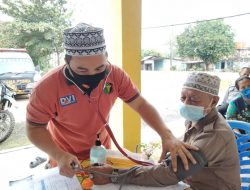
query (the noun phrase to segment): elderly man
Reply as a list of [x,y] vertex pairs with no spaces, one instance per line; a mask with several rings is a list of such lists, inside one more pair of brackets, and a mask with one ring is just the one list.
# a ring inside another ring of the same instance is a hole
[[[180,113],[186,120],[186,130],[183,141],[200,148],[198,152],[191,151],[198,163],[194,165],[190,162],[190,169],[186,171],[182,169],[183,167],[181,162],[178,163],[178,169],[176,173],[172,171],[171,161],[169,158],[160,165],[139,167],[125,177],[113,178],[102,177],[102,176],[96,174],[92,177],[96,184],[103,184],[113,182],[120,183],[118,182],[149,186],[164,186],[176,184],[178,181],[183,180],[190,185],[192,189],[199,190],[240,190],[240,169],[236,144],[234,134],[227,124],[224,118],[217,112],[216,105],[219,99],[218,95],[220,80],[217,76],[212,76],[205,73],[191,73],[188,77],[183,86],[181,93],[181,100]],[[107,173],[123,173],[127,171],[114,169],[108,166],[102,167],[93,167],[94,170],[101,171]]]

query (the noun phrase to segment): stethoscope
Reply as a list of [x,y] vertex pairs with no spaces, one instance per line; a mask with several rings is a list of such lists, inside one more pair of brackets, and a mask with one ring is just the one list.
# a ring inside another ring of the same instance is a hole
[[[135,163],[141,165],[146,166],[155,165],[149,162],[143,161],[142,161],[135,159],[129,156],[121,147],[117,141],[115,137],[107,120],[105,119],[100,110],[100,99],[104,91],[106,86],[108,83],[107,81],[112,71],[112,67],[110,62],[108,62],[110,67],[110,70],[105,78],[105,79],[102,90],[101,91],[98,98],[97,103],[97,111],[98,115],[101,120],[103,124],[104,129],[105,128],[109,135],[116,147],[119,151],[122,154],[127,158]],[[65,75],[66,78],[74,84],[75,84],[76,88],[77,86],[79,90],[85,94],[86,94],[75,82],[70,79]],[[102,127],[101,129],[98,131],[101,131]]]
[[138,165],[148,166],[153,165],[153,164],[149,162],[143,161],[138,160],[131,157],[121,148],[115,137],[107,120],[105,119],[100,110],[100,99],[104,91],[104,89],[107,83],[107,80],[109,76],[112,71],[112,67],[110,61],[109,63],[111,68],[107,76],[106,77],[104,84],[103,89],[101,92],[97,101],[97,110],[99,117],[103,123],[105,128],[109,135],[116,147],[119,151],[121,153],[127,158],[135,163],[140,164]]

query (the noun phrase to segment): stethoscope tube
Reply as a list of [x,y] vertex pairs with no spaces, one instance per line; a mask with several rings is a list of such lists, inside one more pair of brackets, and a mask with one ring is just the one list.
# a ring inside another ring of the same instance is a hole
[[[99,117],[103,123],[105,128],[113,142],[117,148],[120,152],[121,153],[127,158],[135,163],[139,164],[140,165],[146,166],[155,165],[149,162],[137,160],[131,157],[121,148],[114,135],[109,125],[109,124],[103,116],[100,110],[100,104],[99,106],[101,95],[102,97],[103,92],[104,88],[103,87],[103,90],[102,90],[100,95],[98,99],[98,107],[97,109]],[[105,87],[108,77],[112,71],[112,67],[110,63],[109,63],[111,67],[111,69],[106,78],[104,84],[104,86]]]
[[[137,160],[131,157],[121,148],[116,139],[109,125],[109,124],[103,116],[100,110],[100,104],[99,106],[101,96],[102,96],[104,89],[106,85],[107,80],[109,76],[112,71],[112,66],[110,62],[107,62],[110,64],[110,68],[111,68],[109,72],[105,78],[104,84],[100,94],[98,98],[97,103],[98,105],[97,110],[99,117],[103,123],[105,128],[113,142],[117,148],[120,152],[121,153],[127,158],[135,163],[139,164],[140,165],[147,166],[154,165],[153,163]],[[87,94],[81,90],[75,82],[70,79],[66,76],[66,75],[64,70],[64,74],[66,78],[74,84],[75,84],[78,89],[84,94]]]

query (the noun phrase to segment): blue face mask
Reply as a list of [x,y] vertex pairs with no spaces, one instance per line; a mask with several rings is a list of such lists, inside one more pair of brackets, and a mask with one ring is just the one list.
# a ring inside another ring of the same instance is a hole
[[204,117],[205,117],[204,111],[204,107],[191,105],[185,104],[181,104],[180,108],[179,109],[181,116],[190,121],[197,121]]
[[250,99],[250,87],[247,88],[239,92],[243,95],[244,98],[249,99]]

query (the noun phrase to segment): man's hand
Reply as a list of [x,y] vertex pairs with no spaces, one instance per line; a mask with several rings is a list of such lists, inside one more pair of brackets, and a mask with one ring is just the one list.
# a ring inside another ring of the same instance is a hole
[[[101,175],[97,174],[93,174],[93,176],[92,180],[94,183],[94,184],[98,185],[102,185],[106,184],[111,183],[111,181],[110,177],[108,177]],[[93,166],[89,169],[96,171],[108,174],[112,174],[113,170],[113,168],[109,165],[105,164],[104,166]]]
[[145,122],[150,126],[161,136],[162,142],[162,154],[160,160],[160,161],[164,159],[165,159],[167,151],[168,153],[169,151],[172,158],[172,162],[173,170],[177,172],[177,160],[176,156],[179,155],[183,162],[185,168],[188,169],[188,159],[192,161],[193,164],[197,163],[196,162],[193,157],[186,148],[197,150],[198,149],[194,147],[186,144],[178,140],[173,136],[171,132],[165,125],[165,124],[161,118],[160,115],[154,107],[147,101],[141,96],[139,96],[134,100],[130,102],[129,101],[129,106],[133,108],[134,110],[138,112]]
[[189,169],[188,164],[188,159],[194,164],[196,164],[196,161],[192,155],[187,149],[199,150],[198,149],[198,148],[185,143],[179,140],[172,135],[170,136],[169,137],[169,133],[166,137],[162,136],[162,152],[160,160],[161,161],[166,158],[166,154],[169,150],[171,156],[172,162],[172,166],[175,173],[177,170],[177,155],[179,155],[184,165],[184,167],[187,171]]
[[71,154],[66,152],[62,152],[58,155],[57,155],[55,159],[58,165],[59,171],[61,175],[68,177],[73,177],[76,171],[76,169],[75,171],[72,165],[74,162],[74,165],[78,165],[80,168],[80,163],[76,156],[75,156]]
[[74,163],[80,166],[80,164],[77,158],[73,155],[64,151],[58,147],[58,146],[53,140],[51,136],[51,135],[47,129],[47,125],[41,126],[40,127],[36,126],[29,122],[26,123],[27,130],[27,134],[30,141],[40,149],[47,153],[52,159],[56,161],[61,175],[67,176],[68,177],[72,177],[75,173],[74,169],[72,168],[71,164]]

